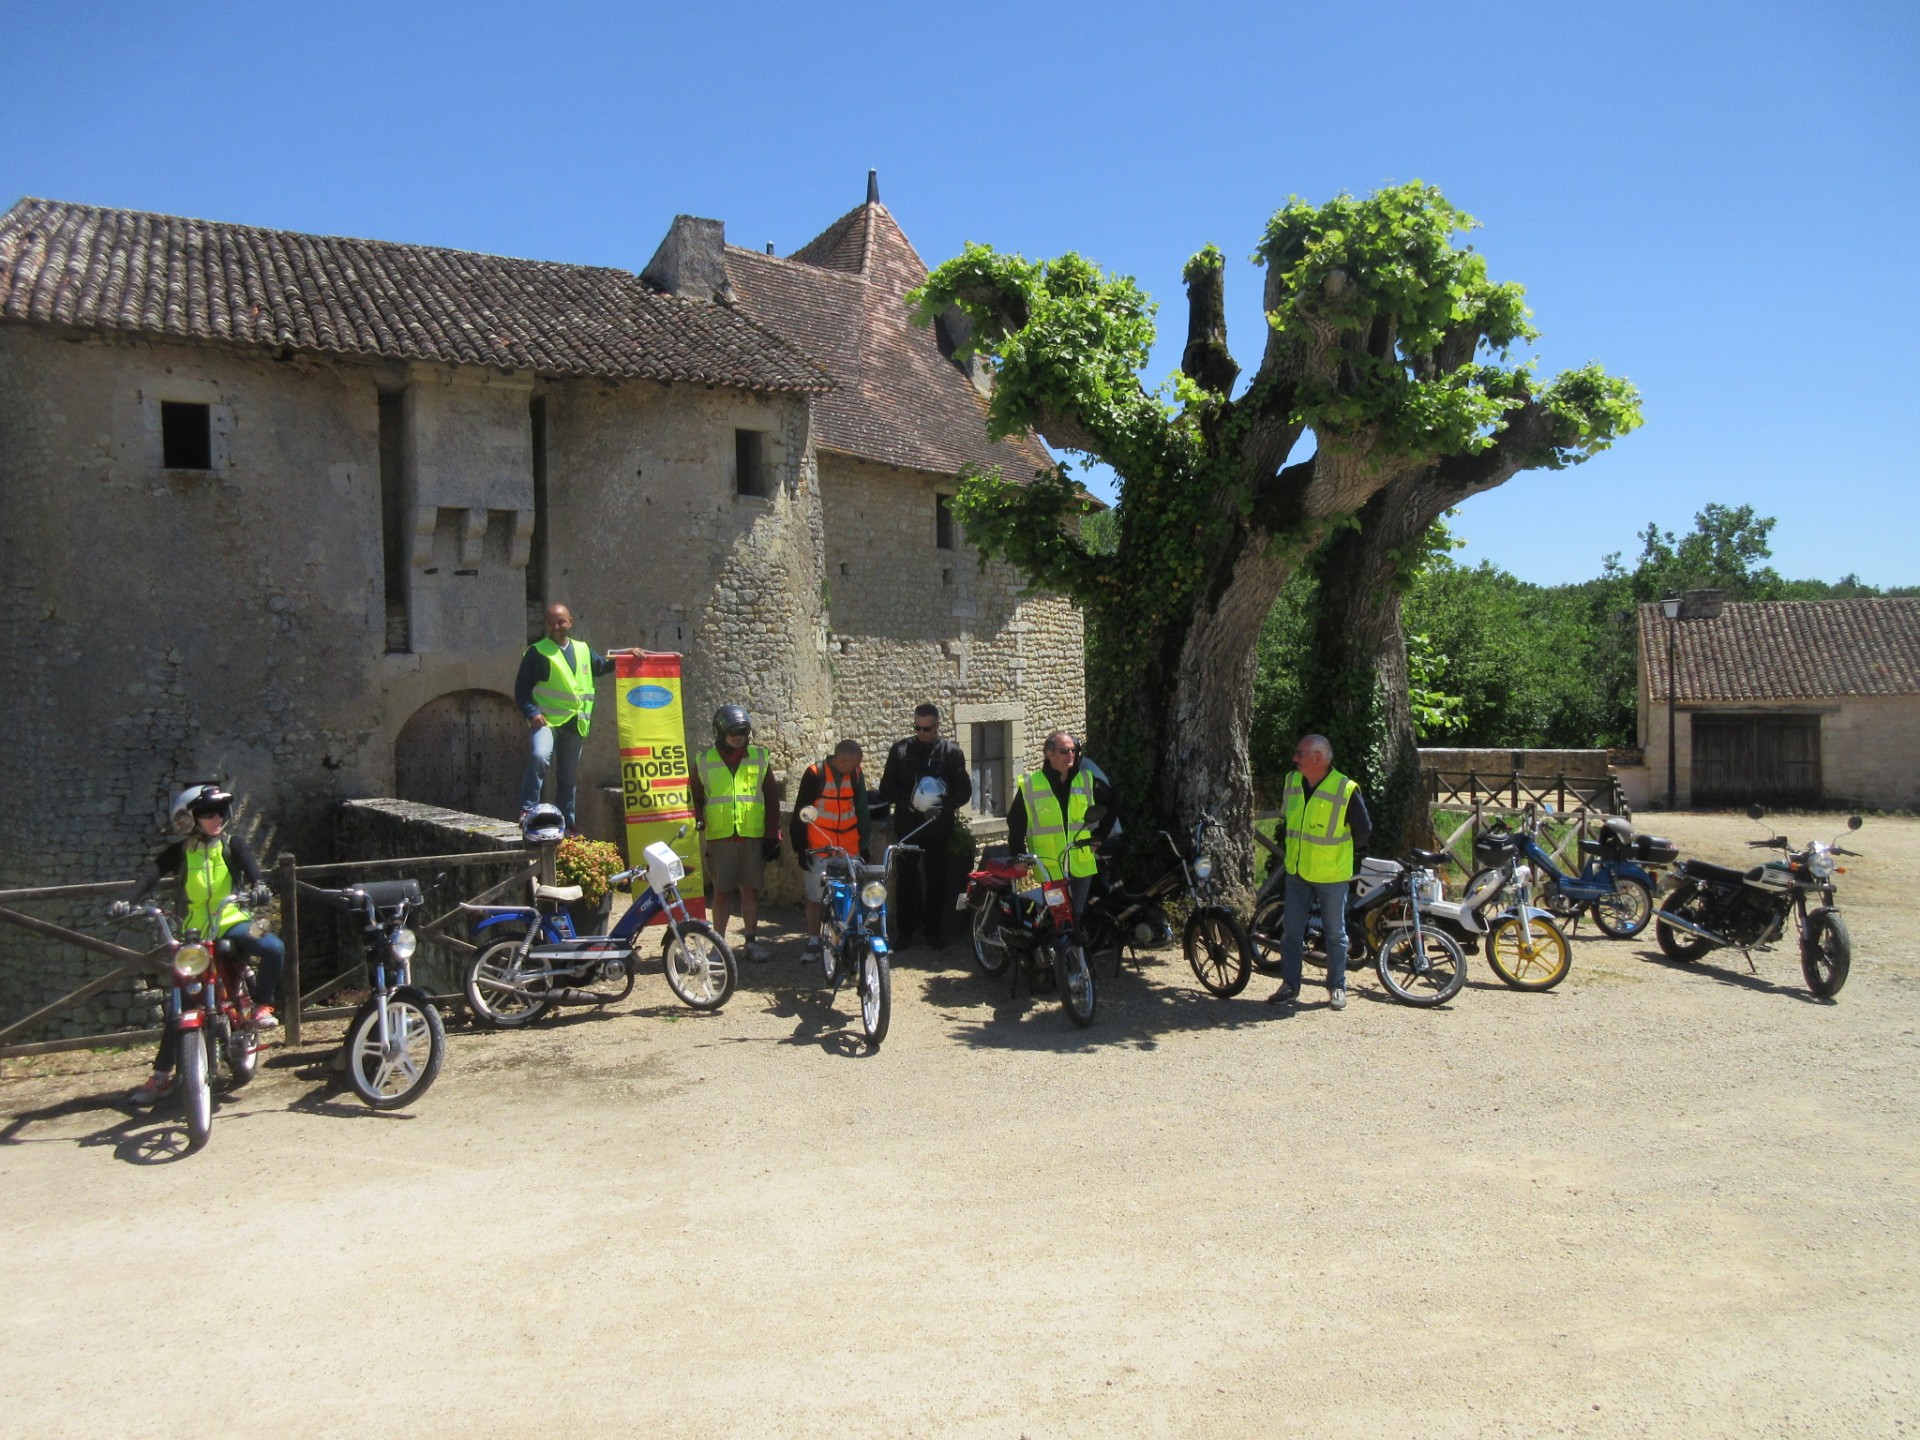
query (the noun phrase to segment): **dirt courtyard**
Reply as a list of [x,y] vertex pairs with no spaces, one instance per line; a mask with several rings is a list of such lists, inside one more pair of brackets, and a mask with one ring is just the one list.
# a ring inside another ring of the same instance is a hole
[[[0,1425],[8,1435],[187,1436],[242,1426],[281,1436],[1128,1436],[1910,1435],[1920,1431],[1920,820],[1869,818],[1840,891],[1856,942],[1852,979],[1833,1005],[1808,997],[1793,948],[1675,967],[1651,941],[1607,942],[1583,925],[1567,983],[1541,996],[1506,990],[1476,958],[1467,990],[1436,1013],[1393,1004],[1368,970],[1340,1015],[1314,986],[1294,1014],[1266,1005],[1267,976],[1229,1003],[1204,994],[1173,947],[1102,989],[1092,1030],[974,973],[962,947],[903,955],[887,1044],[866,1055],[850,996],[831,1002],[791,930],[718,1016],[685,1011],[654,971],[610,1014],[567,1013],[515,1034],[451,1024],[445,1073],[412,1112],[377,1115],[326,1082],[324,1044],[275,1051],[256,1084],[223,1102],[204,1153],[146,1164],[179,1114],[124,1109],[146,1055],[55,1057],[0,1068]],[[1744,819],[1648,816],[1689,854],[1744,864]],[[1828,838],[1839,821],[1790,815],[1780,829]]]

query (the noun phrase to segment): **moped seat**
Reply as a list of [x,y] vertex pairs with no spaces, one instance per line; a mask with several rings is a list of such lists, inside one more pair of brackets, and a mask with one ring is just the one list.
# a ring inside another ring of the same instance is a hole
[[535,889],[536,897],[540,899],[549,899],[566,903],[577,901],[583,898],[583,889],[579,886],[549,886],[536,884]]

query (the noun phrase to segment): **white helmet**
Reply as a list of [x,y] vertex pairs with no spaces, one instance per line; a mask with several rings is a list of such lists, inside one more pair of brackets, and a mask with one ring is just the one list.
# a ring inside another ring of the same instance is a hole
[[566,834],[566,823],[563,813],[555,805],[543,803],[532,807],[523,814],[520,822],[524,839],[530,843],[557,842],[564,839]]
[[188,834],[201,816],[217,812],[227,819],[231,816],[233,796],[213,781],[199,781],[190,784],[177,792],[172,801],[169,815],[170,823],[175,833]]
[[947,794],[947,786],[943,780],[930,775],[921,777],[915,786],[911,799],[912,808],[921,813],[929,813],[944,807]]

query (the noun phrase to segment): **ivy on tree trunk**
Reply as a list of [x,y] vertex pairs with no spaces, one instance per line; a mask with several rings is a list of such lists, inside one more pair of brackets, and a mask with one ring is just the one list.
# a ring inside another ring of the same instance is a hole
[[[1154,338],[1153,306],[1130,278],[1107,276],[1075,253],[1035,263],[976,244],[932,273],[915,298],[922,323],[955,308],[971,323],[969,351],[987,357],[995,377],[987,424],[997,437],[1033,428],[1057,448],[1109,464],[1120,480],[1113,545],[1083,546],[1077,522],[1095,507],[1063,466],[1028,478],[976,473],[963,483],[954,507],[974,544],[1080,604],[1089,627],[1089,747],[1116,783],[1133,828],[1186,830],[1203,810],[1228,826],[1227,875],[1251,880],[1252,783],[1248,755],[1256,645],[1265,616],[1288,578],[1331,546],[1351,545],[1354,574],[1391,569],[1393,525],[1450,494],[1474,494],[1526,469],[1576,464],[1639,423],[1633,386],[1590,365],[1537,390],[1528,367],[1508,360],[1512,346],[1533,337],[1519,286],[1489,281],[1482,257],[1455,241],[1474,224],[1431,187],[1413,184],[1315,206],[1293,199],[1270,220],[1254,260],[1265,267],[1266,336],[1260,366],[1236,396],[1239,369],[1226,345],[1223,255],[1208,245],[1185,266],[1190,321],[1181,370],[1155,391],[1139,380]],[[1315,674],[1357,676],[1341,715],[1313,728],[1355,727],[1372,737],[1406,688],[1404,643],[1393,666],[1394,623],[1359,607],[1365,595],[1342,589],[1349,618],[1365,635],[1320,636]],[[1313,454],[1292,458],[1310,432]]]

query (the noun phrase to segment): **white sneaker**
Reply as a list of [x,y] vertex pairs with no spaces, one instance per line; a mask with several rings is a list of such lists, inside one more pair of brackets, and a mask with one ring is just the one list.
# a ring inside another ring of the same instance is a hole
[[1344,988],[1336,988],[1331,991],[1329,1004],[1331,1009],[1335,1011],[1341,1011],[1346,1008],[1347,1000],[1347,994]]

